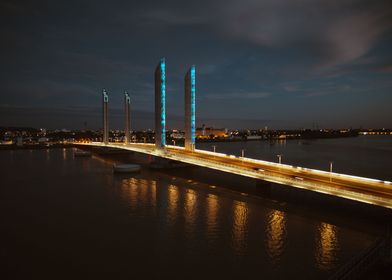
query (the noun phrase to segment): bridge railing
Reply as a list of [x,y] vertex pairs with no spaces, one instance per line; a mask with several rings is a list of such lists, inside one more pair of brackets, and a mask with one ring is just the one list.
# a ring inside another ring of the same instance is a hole
[[[194,164],[211,168],[218,170],[224,171],[222,167],[226,167],[228,172],[264,180],[280,184],[284,184],[308,190],[312,190],[330,195],[333,195],[349,199],[378,205],[381,204],[389,208],[392,208],[392,200],[372,195],[355,192],[341,189],[332,188],[320,182],[316,184],[308,181],[302,181],[277,174],[271,175],[264,171],[262,172],[231,164],[219,162],[203,158],[202,161],[192,158],[186,162],[190,161]],[[185,155],[177,156],[174,154],[167,153],[168,158],[174,158],[179,161],[184,161],[184,157],[188,157]]]
[[[363,177],[345,174],[337,173],[321,170],[302,167],[285,164],[277,163],[258,159],[254,159],[245,157],[240,157],[232,156],[234,157],[247,162],[266,165],[282,168],[285,168],[291,170],[300,170],[308,172],[313,172],[332,177],[341,178],[348,178],[352,180],[364,181],[368,181],[374,183],[382,183],[392,185],[392,182],[384,180],[381,180]],[[203,150],[196,150],[197,152],[222,157],[230,157],[230,155]]]

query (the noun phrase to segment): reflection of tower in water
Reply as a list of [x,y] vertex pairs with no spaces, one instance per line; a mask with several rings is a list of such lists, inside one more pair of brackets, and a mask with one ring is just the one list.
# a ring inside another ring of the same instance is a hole
[[134,178],[130,178],[128,179],[124,179],[122,182],[122,188],[121,186],[122,192],[122,196],[127,200],[129,204],[131,209],[134,210],[137,208],[137,205],[140,198],[139,195],[140,192],[139,187],[140,184],[138,179]]
[[248,209],[246,202],[234,201],[233,206],[233,216],[232,239],[232,243],[233,247],[237,254],[241,255],[245,255],[246,246],[247,226],[248,214],[249,216]]
[[268,216],[268,221],[266,233],[266,243],[267,251],[270,257],[272,262],[274,263],[278,262],[281,258],[284,248],[286,240],[286,220],[285,213],[281,211],[277,210],[271,210]]
[[151,205],[153,209],[155,209],[156,203],[156,181],[151,180],[132,178],[122,180],[121,189],[123,198],[128,201],[131,209],[133,210],[137,209],[141,205],[147,205],[147,204]]
[[148,181],[145,179],[140,179],[136,180],[138,181],[139,197],[140,200],[139,201],[140,203],[145,204],[148,202]]
[[152,205],[155,210],[156,208],[156,181],[154,180],[150,180],[149,183],[150,199],[151,207]]
[[179,195],[179,191],[177,186],[171,184],[171,185],[168,186],[168,205],[167,218],[172,225],[174,225],[177,219],[178,211]]
[[213,194],[208,194],[207,199],[206,197],[207,203],[206,213],[207,225],[207,235],[208,237],[212,237],[216,235],[217,223],[217,215],[219,207],[218,200],[218,196],[217,196]]
[[195,191],[191,189],[187,189],[185,196],[184,214],[185,220],[185,229],[188,234],[194,233],[193,232],[195,227],[195,223],[197,206],[197,195]]
[[337,253],[339,246],[337,236],[337,230],[336,226],[326,223],[321,223],[318,229],[319,234],[317,238],[316,258],[316,262],[319,268],[323,270],[328,270],[333,269],[335,265],[337,260]]
[[63,160],[66,161],[67,159],[67,149],[65,148],[62,149]]

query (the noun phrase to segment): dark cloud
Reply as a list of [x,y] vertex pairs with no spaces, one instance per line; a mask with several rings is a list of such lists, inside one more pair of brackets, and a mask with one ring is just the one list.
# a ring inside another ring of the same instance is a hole
[[[245,120],[282,120],[271,124],[278,126],[299,126],[316,121],[331,126],[346,126],[342,119],[351,121],[350,127],[363,124],[361,112],[365,110],[378,110],[391,101],[390,69],[392,37],[392,2],[381,0],[263,0],[169,1],[50,1],[46,0],[28,1],[0,1],[0,30],[2,34],[0,80],[1,106],[22,107],[49,116],[49,112],[39,108],[67,108],[74,105],[99,108],[102,87],[109,91],[111,109],[120,110],[123,90],[131,92],[132,108],[137,111],[153,113],[153,71],[160,57],[167,56],[168,110],[174,117],[183,115],[183,77],[190,64],[197,65],[197,118],[211,121],[219,119],[219,125],[224,126],[223,119],[227,119],[226,126],[246,126],[244,122],[230,119],[233,114],[240,116]],[[388,121],[378,117],[381,113],[372,112],[368,121],[371,126],[388,125]],[[336,112],[341,112],[340,118],[329,118],[330,110],[325,107],[326,102],[335,103]],[[19,111],[8,111],[7,120],[23,122]],[[61,111],[56,120],[60,123],[73,125],[66,120],[62,120],[69,111]],[[182,127],[182,121],[174,119],[168,125]],[[140,124],[149,125],[144,120],[140,116]],[[42,126],[37,116],[35,126]],[[378,98],[370,98],[370,93]],[[305,114],[308,110],[315,114]]]

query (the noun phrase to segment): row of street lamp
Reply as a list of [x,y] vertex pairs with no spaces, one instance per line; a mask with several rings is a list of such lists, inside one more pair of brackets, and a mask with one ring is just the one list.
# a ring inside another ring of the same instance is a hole
[[[281,164],[282,158],[283,155],[279,154],[278,156],[277,154],[278,159],[278,163]],[[330,164],[330,168],[329,168],[330,173],[332,173],[333,167],[333,163],[331,160]],[[241,157],[244,158],[244,154],[245,150],[243,149],[241,149]],[[212,145],[213,151],[215,154],[216,152],[216,145]],[[175,140],[171,140],[173,141],[173,145],[175,146]]]
[[[282,158],[283,155],[279,154],[278,156],[277,154],[278,159],[278,163],[281,164]],[[329,172],[332,173],[333,169],[333,163],[331,160],[330,165]],[[244,154],[245,150],[243,149],[241,149],[241,157],[244,158]],[[212,145],[213,151],[215,154],[216,152],[216,145]]]

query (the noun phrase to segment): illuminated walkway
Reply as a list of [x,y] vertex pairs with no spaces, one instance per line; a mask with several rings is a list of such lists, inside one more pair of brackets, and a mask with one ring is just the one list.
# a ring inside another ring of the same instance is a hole
[[292,166],[265,161],[239,157],[219,153],[215,153],[203,150],[198,150],[190,151],[178,146],[167,146],[163,149],[156,149],[154,144],[150,144],[132,143],[128,144],[120,143],[112,143],[104,144],[100,142],[93,142],[91,143],[76,143],[80,145],[116,148],[138,152],[190,164],[266,181],[290,186],[335,196],[392,209],[392,182],[328,172],[318,170]]

